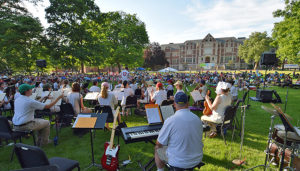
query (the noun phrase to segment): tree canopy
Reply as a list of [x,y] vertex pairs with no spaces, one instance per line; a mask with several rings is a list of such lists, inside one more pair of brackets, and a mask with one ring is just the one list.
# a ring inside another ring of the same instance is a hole
[[158,69],[155,67],[164,67],[165,65],[169,65],[169,63],[166,58],[165,55],[165,53],[161,48],[158,42],[153,42],[145,49],[144,54],[145,63],[144,64],[145,67],[150,68],[153,70],[154,70]]
[[273,41],[272,40],[271,38],[267,36],[267,32],[262,32],[264,33],[258,32],[253,32],[249,37],[249,38],[244,41],[242,45],[240,45],[238,49],[238,53],[241,58],[245,60],[246,63],[249,63],[254,62],[255,64],[255,70],[258,66],[258,64],[262,53],[271,49],[271,45],[269,44]]
[[284,10],[277,10],[273,13],[274,17],[283,17],[283,21],[279,22],[280,23],[275,23],[273,30],[272,36],[274,40],[273,44],[277,47],[276,55],[283,61],[287,60],[286,61],[290,63],[294,63],[299,64],[300,62],[300,1],[292,0],[286,0],[285,2],[286,6]]
[[[5,0],[0,2],[0,57],[1,65],[7,69],[14,69],[14,70],[31,72],[34,68],[35,60],[40,58],[44,55],[45,45],[45,38],[43,34],[43,28],[40,22],[37,18],[32,17],[28,10],[20,5],[21,0]],[[38,0],[32,0],[30,2],[38,3]]]
[[102,29],[100,30],[104,35],[106,43],[105,43],[109,53],[107,57],[105,58],[104,63],[106,65],[118,66],[119,72],[121,68],[121,65],[125,65],[131,67],[135,67],[143,65],[143,50],[148,42],[149,42],[148,37],[144,23],[138,19],[136,15],[127,14],[123,12],[109,12],[104,14],[104,21],[102,25]]

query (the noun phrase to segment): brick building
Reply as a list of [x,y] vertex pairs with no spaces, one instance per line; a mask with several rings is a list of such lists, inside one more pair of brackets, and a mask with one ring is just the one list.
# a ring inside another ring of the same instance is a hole
[[201,65],[207,65],[203,68],[208,69],[229,69],[227,68],[236,69],[241,69],[246,67],[245,62],[238,57],[238,46],[243,43],[245,39],[244,37],[240,38],[230,37],[219,38],[215,38],[209,33],[204,39],[192,40],[188,40],[183,43],[179,43],[175,44],[174,43],[166,44],[161,45],[162,50],[164,50],[166,55],[167,60],[169,61],[170,67],[180,70],[199,70]]

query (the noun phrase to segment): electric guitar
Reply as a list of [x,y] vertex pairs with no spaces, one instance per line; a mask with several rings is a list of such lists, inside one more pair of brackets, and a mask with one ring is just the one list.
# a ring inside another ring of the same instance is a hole
[[111,135],[110,142],[106,142],[104,145],[104,149],[105,153],[103,155],[101,159],[101,163],[103,168],[108,171],[116,171],[118,168],[118,154],[120,147],[119,145],[113,146],[114,136],[115,136],[116,122],[118,116],[120,112],[119,109],[121,107],[118,107],[115,112],[114,117],[113,127]]

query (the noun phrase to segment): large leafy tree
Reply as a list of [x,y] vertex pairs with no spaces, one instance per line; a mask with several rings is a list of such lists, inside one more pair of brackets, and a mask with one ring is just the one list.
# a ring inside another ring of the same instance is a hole
[[46,10],[46,19],[50,25],[47,30],[47,34],[49,38],[50,42],[51,55],[53,58],[52,62],[55,63],[60,64],[64,67],[68,68],[72,68],[75,66],[81,65],[81,71],[84,72],[84,64],[88,65],[95,61],[95,57],[100,57],[97,55],[101,49],[99,49],[93,32],[92,32],[94,24],[90,23],[96,23],[101,20],[100,15],[100,11],[98,7],[94,2],[94,0],[50,0],[50,6]]
[[148,36],[145,28],[145,24],[136,17],[136,15],[127,14],[123,12],[109,12],[104,14],[103,15],[104,21],[101,26],[101,32],[100,34],[104,35],[105,39],[105,43],[107,50],[105,61],[103,66],[118,66],[120,72],[122,64],[131,67],[141,66],[143,63],[143,50],[148,42]]
[[157,67],[161,67],[169,64],[165,56],[165,53],[161,48],[158,42],[153,42],[145,49],[144,54],[144,61],[145,59],[144,65],[145,67],[150,68],[153,70],[157,69],[155,68]]
[[[41,58],[45,52],[44,43],[43,29],[38,19],[33,17],[21,4],[22,0],[4,0],[0,2],[0,60],[2,65],[5,65],[6,68],[14,69],[20,71],[24,71],[31,72],[34,68],[34,64],[36,59]],[[38,0],[34,1],[28,2],[38,2]]]
[[283,61],[287,60],[287,62],[292,63],[296,63],[296,64],[300,63],[300,8],[300,1],[298,0],[286,0],[285,2],[286,6],[284,10],[278,10],[273,13],[274,17],[283,17],[283,21],[279,22],[280,23],[275,23],[273,30],[272,36],[274,40],[273,44],[278,48],[276,52],[277,56],[279,56],[282,60]]
[[239,56],[243,59],[244,59],[246,63],[250,63],[254,61],[255,65],[254,69],[257,69],[261,55],[263,52],[268,51],[271,49],[270,42],[271,44],[272,40],[271,38],[267,36],[267,32],[262,32],[264,33],[258,32],[253,32],[249,37],[248,39],[244,41],[243,45],[240,45],[238,51]]

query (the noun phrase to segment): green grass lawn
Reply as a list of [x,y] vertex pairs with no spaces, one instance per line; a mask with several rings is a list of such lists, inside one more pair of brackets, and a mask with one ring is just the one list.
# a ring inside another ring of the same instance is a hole
[[[239,158],[240,150],[240,138],[236,130],[234,140],[231,142],[232,131],[227,131],[226,139],[228,140],[227,146],[225,145],[221,136],[220,135],[213,139],[207,137],[203,138],[204,150],[203,162],[206,164],[200,170],[242,170],[256,165],[263,164],[265,159],[265,155],[264,151],[267,145],[268,131],[270,124],[270,114],[261,109],[261,105],[271,106],[268,104],[262,104],[264,103],[250,101],[251,106],[246,112],[245,134],[242,158],[246,160],[246,164],[242,166],[236,166],[232,164],[232,160]],[[42,147],[49,158],[56,156],[63,157],[75,160],[78,160],[82,169],[88,166],[91,162],[90,134],[87,134],[82,137],[79,137],[72,134],[72,129],[69,127],[63,128],[59,131],[59,145],[55,146],[52,144]],[[120,136],[120,147],[119,160],[126,160],[130,157],[133,162],[126,167],[120,170],[139,170],[138,161],[145,163],[146,162],[153,157],[154,147],[152,144],[142,142],[129,144],[125,144],[122,138]],[[300,109],[300,90],[294,89],[289,89],[288,103],[286,113],[293,118],[292,123],[295,127],[300,119],[299,111]],[[10,156],[13,146],[5,146],[3,142],[4,146],[0,147],[0,169],[1,171],[17,169],[21,168],[15,155],[13,162],[10,162]],[[104,151],[104,143],[110,139],[110,131],[97,130],[94,142],[95,160],[99,164]],[[127,118],[126,122],[129,127],[146,124],[146,119],[143,117],[132,115]],[[267,89],[275,89],[281,97],[283,102],[285,101],[286,89],[275,87],[270,87]],[[27,144],[32,144],[32,136],[28,139],[23,139],[23,142]],[[55,129],[51,128],[51,138],[55,137]],[[281,124],[280,118],[276,117],[275,124]],[[255,92],[251,91],[249,96],[255,96]],[[240,118],[240,110],[237,111],[238,118]],[[95,167],[88,170],[98,170]],[[284,104],[281,103],[282,109],[284,109]],[[238,96],[242,97],[242,91]],[[196,114],[200,117],[201,113]],[[115,138],[115,142],[117,142],[117,138]],[[255,170],[263,170],[259,168]]]

